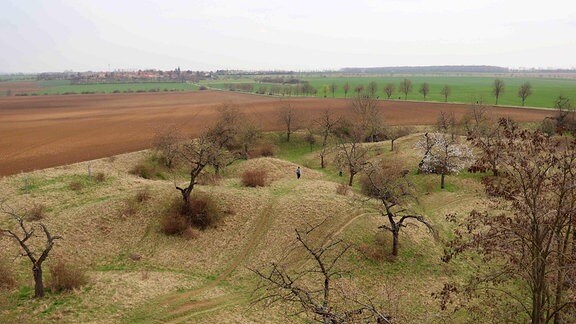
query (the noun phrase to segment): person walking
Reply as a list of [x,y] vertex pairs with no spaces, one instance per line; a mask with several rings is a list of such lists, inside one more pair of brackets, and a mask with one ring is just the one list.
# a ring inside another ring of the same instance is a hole
[[296,170],[296,173],[297,179],[300,179],[301,175],[301,170],[299,166],[298,166]]

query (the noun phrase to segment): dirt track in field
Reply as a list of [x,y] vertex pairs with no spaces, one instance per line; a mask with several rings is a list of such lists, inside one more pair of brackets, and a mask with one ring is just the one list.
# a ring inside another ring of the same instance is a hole
[[[324,109],[329,108],[340,114],[346,113],[350,100],[340,99],[294,98],[286,99],[220,91],[203,91],[199,92],[120,94],[18,97],[0,97],[0,176],[94,159],[148,148],[158,128],[177,127],[191,135],[197,135],[215,119],[218,106],[227,103],[234,104],[258,122],[265,131],[282,129],[275,110],[286,102],[290,103],[303,119],[311,120]],[[470,109],[467,105],[394,101],[382,101],[381,105],[386,123],[390,125],[423,125],[434,124],[440,111],[453,111],[458,119]],[[518,121],[541,121],[544,117],[552,115],[553,111],[513,108],[489,107],[493,116],[506,116]]]

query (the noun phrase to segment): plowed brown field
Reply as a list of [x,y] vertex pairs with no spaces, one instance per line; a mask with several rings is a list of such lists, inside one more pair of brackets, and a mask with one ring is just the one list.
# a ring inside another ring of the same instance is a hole
[[[311,120],[325,108],[329,108],[340,114],[345,114],[351,100],[341,99],[295,98],[285,99],[217,91],[201,91],[199,92],[87,95],[20,97],[0,97],[0,176],[94,159],[147,148],[158,128],[177,127],[192,135],[198,135],[200,131],[214,121],[219,106],[225,103],[235,104],[245,113],[258,121],[263,129],[268,131],[282,129],[277,117],[277,109],[287,101],[299,112],[302,120]],[[394,101],[382,101],[381,105],[386,123],[390,125],[425,125],[434,123],[440,111],[453,111],[458,119],[470,109],[467,105]],[[552,111],[518,108],[489,107],[489,111],[494,117],[508,116],[517,121],[541,121],[544,117],[552,115]]]

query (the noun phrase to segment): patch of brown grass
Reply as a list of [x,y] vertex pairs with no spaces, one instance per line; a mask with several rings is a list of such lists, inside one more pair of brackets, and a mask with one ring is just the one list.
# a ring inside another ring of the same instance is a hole
[[103,183],[106,179],[106,175],[102,172],[100,172],[96,174],[94,178],[98,183]]
[[246,187],[262,187],[266,186],[267,172],[264,170],[247,170],[243,172],[242,177],[242,184]]
[[10,289],[14,287],[16,283],[13,272],[12,268],[5,259],[0,259],[0,288]]
[[359,252],[366,258],[373,261],[381,261],[388,259],[388,255],[385,250],[390,246],[391,242],[386,236],[386,233],[382,232],[378,232],[375,237],[374,242],[362,242],[356,247]]
[[189,226],[188,222],[185,216],[181,215],[181,210],[178,208],[170,208],[163,214],[160,220],[160,224],[161,230],[164,234],[169,235],[181,235]]
[[69,183],[69,188],[74,191],[80,191],[84,188],[84,184],[82,182],[78,181],[73,181]]
[[54,291],[70,291],[80,287],[86,284],[88,280],[87,276],[84,270],[78,266],[69,263],[62,260],[58,260],[55,264],[50,267],[50,288]]
[[189,225],[182,233],[182,238],[184,238],[186,240],[194,240],[198,239],[200,235],[200,231],[190,226]]
[[251,158],[260,157],[273,157],[275,154],[276,149],[274,144],[270,142],[265,142],[257,145],[250,151],[249,155]]
[[33,205],[33,207],[32,207],[26,211],[25,218],[28,221],[37,221],[43,219],[46,215],[46,206],[42,204],[38,203]]
[[350,191],[350,187],[346,184],[345,183],[341,183],[337,186],[336,191],[336,192],[338,195],[342,195],[344,196],[348,195]]

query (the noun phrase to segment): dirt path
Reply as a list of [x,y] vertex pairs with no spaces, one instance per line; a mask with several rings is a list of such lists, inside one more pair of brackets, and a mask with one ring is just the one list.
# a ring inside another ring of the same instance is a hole
[[[271,199],[262,212],[257,218],[249,236],[243,248],[217,277],[212,281],[196,289],[181,293],[175,293],[163,297],[146,305],[148,310],[144,312],[144,318],[149,319],[153,318],[163,322],[176,322],[183,321],[190,317],[240,303],[245,301],[246,297],[241,293],[230,293],[214,298],[196,300],[195,297],[207,292],[217,287],[225,280],[230,277],[235,270],[249,258],[268,230],[272,221],[271,216],[277,197]],[[155,304],[159,306],[150,306]],[[290,186],[294,187],[295,183]]]

